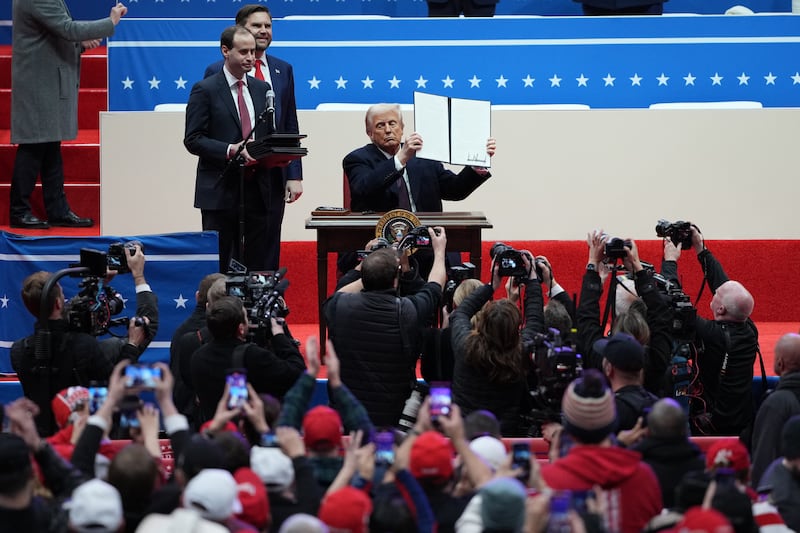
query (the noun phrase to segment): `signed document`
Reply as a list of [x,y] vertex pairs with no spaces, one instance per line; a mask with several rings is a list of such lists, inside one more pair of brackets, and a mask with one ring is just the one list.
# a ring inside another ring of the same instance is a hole
[[417,152],[417,157],[458,165],[485,167],[490,167],[490,158],[486,152],[486,143],[491,134],[491,102],[478,100],[453,98],[414,92],[414,113],[415,129],[423,138],[423,148]]

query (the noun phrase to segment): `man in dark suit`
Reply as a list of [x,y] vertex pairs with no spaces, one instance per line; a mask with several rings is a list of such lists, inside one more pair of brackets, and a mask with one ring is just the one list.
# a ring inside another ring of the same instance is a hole
[[[351,207],[353,211],[369,211],[386,212],[400,207],[414,212],[442,212],[442,200],[463,200],[491,176],[488,169],[480,167],[465,167],[457,174],[447,169],[439,162],[415,157],[417,151],[421,150],[423,141],[419,133],[414,132],[403,142],[403,119],[399,105],[378,104],[370,107],[366,115],[366,133],[373,142],[348,154],[343,161],[343,168],[349,182],[351,197]],[[493,157],[496,147],[495,139],[489,138],[486,145],[488,155]]]
[[[18,145],[11,184],[9,212],[11,227],[45,229],[51,226],[85,227],[94,225],[92,219],[79,217],[70,208],[65,196],[61,141],[76,139],[78,127],[77,115],[80,55],[83,50],[99,46],[101,39],[112,35],[116,26],[128,10],[121,2],[112,7],[108,18],[91,21],[73,21],[63,0],[13,0],[13,23],[11,118],[11,142]],[[41,175],[44,203],[49,222],[39,218],[31,212],[30,198],[39,175]]]
[[[276,190],[273,184],[280,169],[266,168],[251,157],[245,147],[239,155],[245,164],[241,180],[237,161],[232,162],[245,138],[258,139],[268,134],[267,124],[263,122],[256,128],[254,135],[250,135],[258,116],[266,107],[267,82],[245,75],[252,69],[255,56],[255,38],[248,30],[240,26],[231,26],[223,31],[221,38],[221,50],[225,59],[222,71],[195,84],[190,95],[186,111],[185,146],[189,152],[199,156],[195,190],[195,207],[201,209],[203,230],[216,230],[219,234],[220,271],[226,272],[231,258],[236,257],[251,270],[267,270],[275,266],[271,263],[268,209]],[[243,184],[244,214],[244,251],[238,248],[240,180]]]
[[[292,65],[266,52],[272,41],[272,18],[269,10],[265,5],[250,4],[242,7],[236,14],[236,24],[247,28],[254,36],[256,40],[255,58],[252,69],[248,75],[267,82],[275,93],[275,133],[299,133],[294,86],[293,69]],[[270,170],[270,201],[267,205],[268,209],[267,217],[268,231],[266,270],[277,270],[279,266],[281,228],[286,203],[291,203],[299,199],[303,192],[302,181],[302,166],[299,159],[291,162],[287,167]],[[204,78],[208,78],[222,70],[224,61],[219,61],[205,68]]]

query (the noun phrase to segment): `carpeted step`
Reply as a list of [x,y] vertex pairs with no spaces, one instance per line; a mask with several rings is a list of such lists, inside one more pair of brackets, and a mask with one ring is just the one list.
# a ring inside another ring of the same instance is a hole
[[[80,87],[85,88],[105,88],[107,85],[107,51],[106,47],[101,47],[88,51],[82,55],[81,70]],[[11,46],[0,46],[0,89],[11,88]]]
[[[100,202],[100,188],[98,184],[79,184],[66,182],[65,188],[68,201],[73,211],[84,217],[89,217],[99,222]],[[0,225],[9,225],[9,216],[8,212],[10,185],[3,183],[0,187],[0,203],[3,207],[0,211]],[[31,204],[33,213],[40,218],[47,219],[42,198],[41,184],[37,182],[36,187],[31,197]]]
[[[80,130],[78,136],[75,140],[62,143],[62,156],[64,160],[65,183],[78,183],[99,184],[99,130],[95,129]],[[16,146],[10,144],[10,130],[0,130],[0,184],[9,184],[11,179],[16,151]]]
[[[78,113],[78,125],[79,129],[99,129],[99,112],[107,110],[107,89],[103,88],[82,88],[79,90]],[[10,129],[10,115],[11,89],[0,89],[0,129],[5,130]]]

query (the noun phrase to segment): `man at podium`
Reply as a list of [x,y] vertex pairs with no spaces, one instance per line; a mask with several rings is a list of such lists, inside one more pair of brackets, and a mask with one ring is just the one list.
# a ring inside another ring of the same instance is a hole
[[[190,153],[198,156],[194,206],[201,209],[203,230],[216,230],[219,235],[220,272],[226,273],[231,257],[235,257],[250,270],[276,270],[278,265],[279,235],[276,242],[270,230],[269,214],[272,197],[277,194],[283,203],[282,168],[268,168],[260,164],[244,148],[239,154],[239,148],[244,141],[262,138],[268,134],[268,120],[256,125],[257,118],[267,107],[267,91],[271,89],[267,82],[246,75],[253,67],[255,56],[255,38],[249,30],[241,26],[231,26],[223,31],[221,38],[221,51],[224,57],[224,65],[221,71],[195,84],[192,89],[187,106],[184,144]],[[244,251],[239,249],[239,219],[241,210],[244,215]],[[232,160],[238,156],[246,164],[240,176],[239,162]],[[240,207],[240,182],[243,188],[243,205]]]
[[[351,197],[351,210],[356,211],[369,211],[384,212],[399,208],[415,212],[442,212],[442,200],[461,200],[467,197],[491,176],[487,168],[466,166],[457,174],[445,168],[441,162],[414,157],[422,147],[423,138],[415,131],[403,143],[404,125],[400,106],[395,104],[375,104],[368,109],[365,120],[367,136],[371,139],[371,143],[348,154],[343,161],[343,168],[349,182]],[[493,156],[496,149],[495,138],[489,138],[486,145],[487,155]]]

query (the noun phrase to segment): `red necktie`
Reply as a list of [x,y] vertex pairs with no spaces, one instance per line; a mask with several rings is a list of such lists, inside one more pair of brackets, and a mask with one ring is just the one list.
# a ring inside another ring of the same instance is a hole
[[251,124],[249,112],[244,97],[243,92],[244,82],[241,80],[237,80],[237,100],[241,125],[243,139],[248,139],[251,129]]
[[257,60],[254,65],[255,73],[255,78],[264,81],[265,79],[261,69],[262,65],[260,60]]

